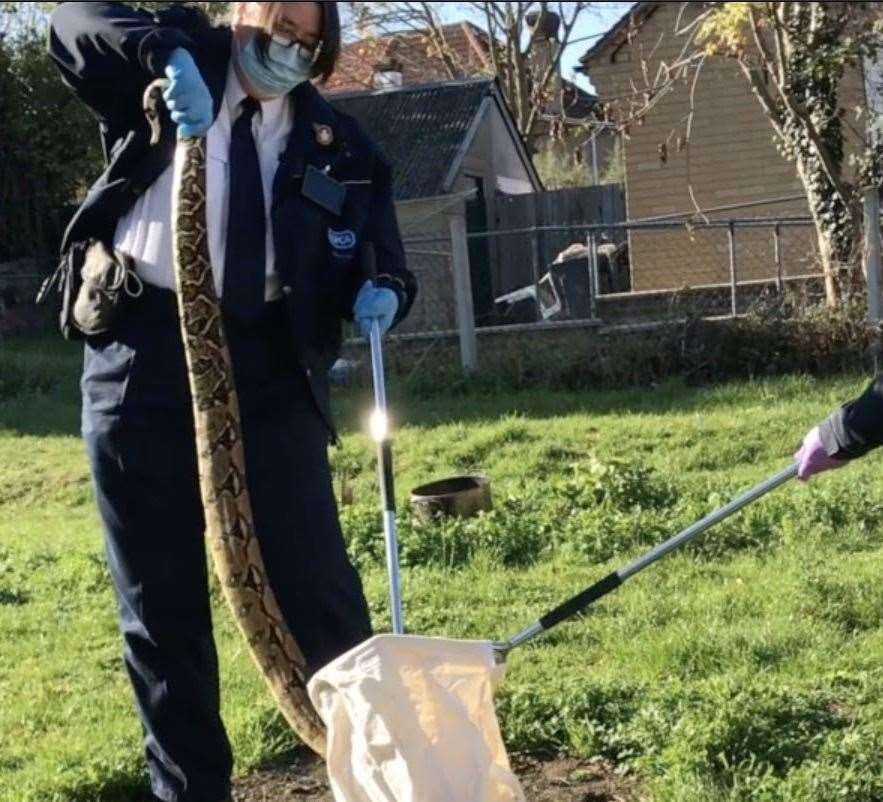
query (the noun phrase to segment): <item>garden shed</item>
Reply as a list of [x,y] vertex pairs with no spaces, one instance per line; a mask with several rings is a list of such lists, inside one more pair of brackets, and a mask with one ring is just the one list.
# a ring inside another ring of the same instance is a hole
[[[458,236],[493,228],[500,196],[535,192],[543,188],[495,79],[481,78],[340,94],[328,97],[334,107],[353,116],[377,143],[392,166],[394,196],[411,269],[417,274],[420,290],[414,308],[402,327],[402,331],[425,331],[456,328],[456,302],[451,274],[451,242]],[[476,317],[491,311],[496,291],[501,284],[500,267],[493,241],[484,239],[469,241],[471,291]],[[408,240],[423,240],[409,245]]]

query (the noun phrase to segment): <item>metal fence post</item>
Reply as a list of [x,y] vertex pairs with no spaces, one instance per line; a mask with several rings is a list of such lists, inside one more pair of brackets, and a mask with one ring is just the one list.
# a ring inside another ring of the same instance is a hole
[[781,223],[776,223],[773,230],[774,246],[774,254],[776,269],[776,285],[778,294],[782,294],[784,290],[784,285],[783,264],[781,238]]
[[472,374],[478,369],[477,344],[472,293],[466,223],[465,214],[449,214],[449,226],[451,239],[453,280],[454,285],[456,316],[459,335],[461,366],[466,375]]
[[736,259],[735,226],[734,222],[730,220],[728,226],[729,258],[730,277],[731,299],[731,313],[734,318],[738,312],[738,288]]
[[867,285],[868,301],[868,321],[873,325],[878,325],[883,317],[883,298],[881,298],[881,258],[879,194],[876,187],[865,188],[863,199],[864,221],[864,255],[863,264]]
[[[539,234],[534,226],[530,233],[531,243],[532,282],[536,288],[541,276],[541,260],[539,240]],[[535,321],[539,322],[541,314],[539,307],[539,303],[537,303],[535,313]]]
[[597,320],[597,300],[599,284],[597,253],[597,245],[596,236],[594,231],[589,231],[587,237],[588,259],[587,257],[590,309],[590,315],[592,320]]

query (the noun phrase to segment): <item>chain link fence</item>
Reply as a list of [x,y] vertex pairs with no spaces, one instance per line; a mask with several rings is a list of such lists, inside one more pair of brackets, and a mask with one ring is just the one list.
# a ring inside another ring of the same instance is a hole
[[[418,296],[408,318],[387,338],[387,361],[393,371],[412,377],[421,373],[492,373],[504,361],[519,362],[518,351],[535,359],[571,361],[573,348],[582,348],[588,339],[611,338],[622,332],[649,330],[678,320],[742,316],[761,299],[790,289],[812,299],[823,297],[823,285],[815,229],[808,217],[742,218],[695,221],[669,221],[529,227],[497,231],[469,231],[466,217],[455,205],[420,226],[402,226],[408,264],[418,281]],[[347,342],[347,358],[355,365],[367,362],[364,344],[353,338]]]
[[[385,357],[390,372],[407,377],[494,373],[504,363],[514,367],[539,359],[566,367],[587,343],[633,331],[650,330],[677,320],[743,316],[758,300],[790,289],[810,299],[821,299],[823,286],[814,227],[808,218],[741,218],[695,221],[654,221],[610,224],[533,226],[503,230],[471,230],[468,192],[399,206],[399,218],[408,265],[417,278],[418,294],[409,316],[386,338]],[[7,323],[0,328],[26,329],[22,309],[11,311],[32,296],[44,265],[16,263],[0,274],[0,290],[5,289],[0,315]],[[359,380],[371,375],[366,344],[349,325],[342,359],[333,375],[339,381]]]

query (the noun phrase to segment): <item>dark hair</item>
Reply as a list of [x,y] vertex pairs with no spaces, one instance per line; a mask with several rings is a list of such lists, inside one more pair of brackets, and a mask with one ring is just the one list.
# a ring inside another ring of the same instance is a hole
[[[341,45],[341,34],[339,13],[336,2],[323,2],[316,3],[320,6],[321,18],[320,52],[312,70],[311,77],[320,79],[323,84],[330,78],[334,71],[339,57]],[[280,2],[262,3],[261,26],[265,31],[271,30],[272,24],[279,11]],[[261,57],[266,58],[271,40],[268,32],[257,33],[257,49]]]

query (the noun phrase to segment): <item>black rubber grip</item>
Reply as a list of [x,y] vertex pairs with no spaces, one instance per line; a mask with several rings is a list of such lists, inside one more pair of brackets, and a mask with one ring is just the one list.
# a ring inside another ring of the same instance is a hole
[[382,493],[383,509],[395,513],[394,473],[393,475],[391,441],[385,438],[378,446],[379,472]]
[[591,604],[617,588],[622,584],[622,578],[615,572],[610,574],[563,603],[542,617],[539,622],[543,629],[547,630],[582,611]]
[[376,285],[377,277],[377,264],[375,247],[373,242],[368,241],[364,241],[361,246],[361,263],[364,278],[370,280]]

